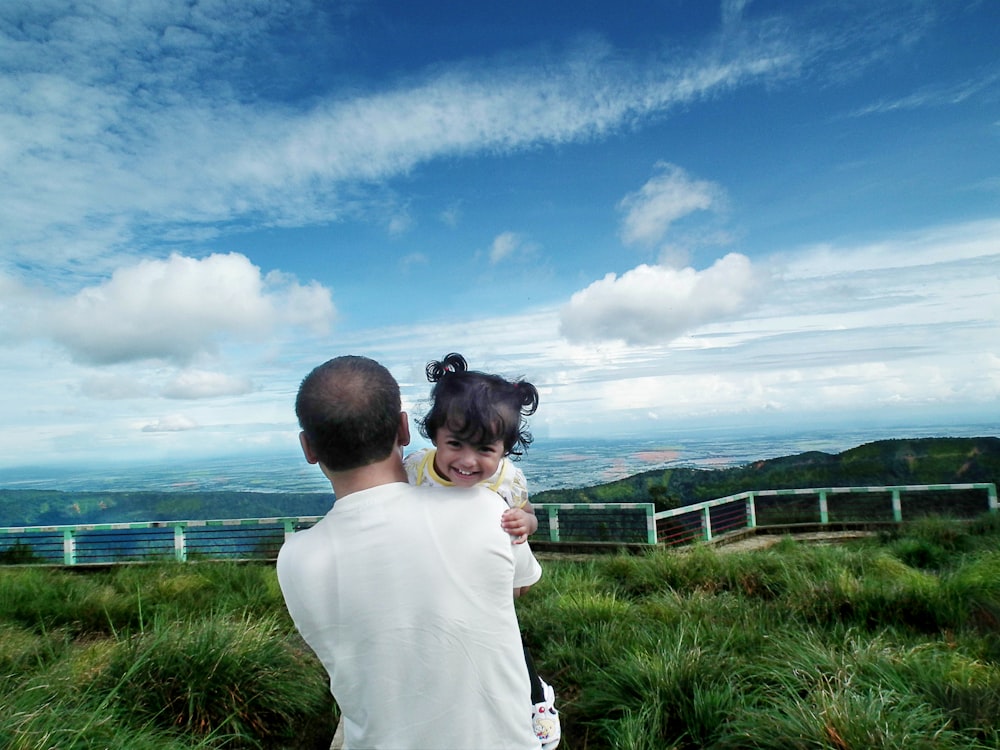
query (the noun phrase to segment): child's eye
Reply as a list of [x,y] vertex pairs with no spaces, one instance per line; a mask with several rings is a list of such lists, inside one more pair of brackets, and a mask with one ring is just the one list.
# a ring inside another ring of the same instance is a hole
[[461,448],[461,442],[456,440],[447,440],[446,443],[447,447],[454,449],[458,449]]

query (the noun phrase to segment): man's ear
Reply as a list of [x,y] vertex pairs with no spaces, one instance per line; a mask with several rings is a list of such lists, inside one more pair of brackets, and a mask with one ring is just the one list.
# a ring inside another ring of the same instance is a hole
[[397,440],[399,446],[401,447],[409,445],[410,441],[410,433],[408,416],[406,412],[401,412],[400,419],[400,425]]
[[306,432],[300,431],[299,438],[300,445],[306,460],[310,464],[315,464],[319,463],[319,459],[313,451],[307,437]]

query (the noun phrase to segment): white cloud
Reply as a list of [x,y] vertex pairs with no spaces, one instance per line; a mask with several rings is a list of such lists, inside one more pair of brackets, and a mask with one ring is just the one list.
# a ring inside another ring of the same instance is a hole
[[289,276],[274,271],[266,276],[244,256],[234,253],[197,259],[174,254],[168,260],[148,260],[116,270],[109,280],[86,288],[71,297],[56,298],[48,294],[39,294],[28,309],[11,310],[17,316],[11,325],[15,333],[50,339],[62,345],[77,361],[104,364],[154,358],[184,363],[200,354],[214,351],[222,337],[261,342],[282,326],[298,326],[324,332],[336,315],[329,291],[315,282],[302,286]]
[[834,277],[847,274],[860,276],[875,271],[893,271],[990,258],[1000,254],[1000,220],[989,219],[901,233],[880,241],[874,241],[856,246],[846,246],[830,244],[807,247],[778,256],[782,276],[789,280],[803,280],[815,277]]
[[722,21],[725,26],[730,26],[740,22],[746,7],[751,0],[723,0],[721,5],[722,17]]
[[664,237],[672,223],[696,211],[710,210],[723,199],[723,190],[711,182],[693,179],[679,166],[660,162],[657,166],[659,172],[638,190],[625,196],[619,204],[619,208],[624,214],[621,236],[626,244],[653,245]]
[[507,259],[519,249],[523,243],[521,236],[514,232],[507,231],[502,233],[494,238],[490,248],[489,255],[490,263],[495,264]]
[[874,114],[884,114],[902,110],[912,110],[931,107],[943,107],[961,104],[988,91],[1000,82],[1000,70],[987,70],[979,77],[950,85],[938,85],[925,87],[906,96],[893,100],[883,100],[858,110],[850,114],[851,117],[861,117]]
[[0,236],[13,260],[55,266],[68,259],[106,259],[129,248],[139,230],[229,222],[300,224],[331,221],[382,207],[377,183],[407,173],[418,165],[441,157],[503,152],[591,139],[729,88],[780,76],[795,66],[795,54],[783,40],[763,38],[722,51],[714,49],[680,60],[630,59],[601,42],[582,43],[568,52],[459,63],[430,70],[372,93],[332,97],[307,110],[240,93],[247,80],[239,71],[269,39],[269,27],[303,11],[296,6],[213,4],[209,7],[170,2],[122,13],[115,8],[44,9],[24,3],[15,23],[0,9],[0,46],[12,52],[0,67],[0,173]]
[[387,229],[390,236],[399,236],[404,234],[412,228],[414,222],[412,215],[407,211],[401,211],[390,217],[388,222]]
[[[79,398],[76,384],[95,374],[91,368],[59,361],[37,343],[17,349],[0,367],[8,369],[11,386],[0,393],[0,413],[8,420],[0,435],[0,466],[26,464],[36,457],[162,456],[168,448],[184,454],[231,451],[239,440],[263,435],[279,451],[296,444],[291,400],[296,384],[308,370],[333,353],[361,352],[384,362],[400,380],[407,411],[420,416],[431,388],[423,376],[423,363],[452,349],[462,352],[474,368],[526,378],[539,387],[543,398],[531,428],[554,437],[591,436],[626,430],[647,431],[704,426],[714,419],[776,426],[778,420],[876,419],[947,415],[944,423],[994,418],[1000,398],[1000,292],[995,245],[996,225],[978,223],[934,228],[877,244],[830,247],[817,258],[809,249],[787,256],[752,314],[698,326],[670,342],[630,345],[618,340],[576,344],[559,336],[560,310],[548,309],[482,319],[408,320],[390,328],[348,330],[338,335],[333,352],[311,340],[286,349],[275,361],[246,357],[227,362],[226,370],[247,375],[257,388],[238,398],[194,401],[185,406],[187,421],[162,417],[163,371],[143,369],[144,363],[120,366],[120,377],[101,380],[106,397],[127,396],[114,410]],[[129,394],[128,372],[138,390],[146,390],[146,398]],[[172,433],[149,432],[186,425],[199,429]],[[866,265],[854,271],[851,264],[866,256]],[[517,334],[483,336],[483,330]]]
[[462,206],[460,202],[455,202],[450,205],[440,212],[439,217],[442,223],[453,228],[458,225],[462,217]]
[[668,342],[695,328],[734,317],[754,303],[753,293],[759,282],[748,257],[731,252],[703,272],[690,268],[678,269],[643,264],[619,277],[612,273],[573,295],[570,301],[561,311],[561,332],[569,341],[580,342],[621,339],[634,346]]
[[419,252],[413,252],[415,253],[410,253],[401,258],[399,262],[402,269],[407,271],[419,266],[425,266],[429,263],[429,259],[426,254]]
[[141,429],[142,432],[153,433],[160,433],[181,432],[198,429],[198,424],[193,420],[183,415],[171,415],[162,418],[153,423],[144,425]]
[[242,395],[252,392],[254,388],[253,383],[247,378],[230,376],[222,373],[197,370],[188,370],[178,373],[164,388],[162,394],[167,399],[199,399],[233,395]]

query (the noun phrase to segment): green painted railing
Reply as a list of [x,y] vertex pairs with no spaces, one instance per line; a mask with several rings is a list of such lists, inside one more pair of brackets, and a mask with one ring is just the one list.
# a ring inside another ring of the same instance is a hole
[[[652,503],[539,504],[534,506],[540,524],[534,540],[554,542],[603,542],[676,545],[711,540],[729,533],[777,525],[883,522],[894,523],[932,513],[971,517],[998,510],[996,485],[991,483],[842,487],[750,491],[657,513]],[[227,559],[272,560],[288,535],[317,523],[321,516],[242,519],[196,520],[16,527],[0,528],[0,561],[74,566],[157,560]],[[964,493],[960,502],[943,503],[935,497],[920,499],[929,493]]]
[[191,558],[267,559],[274,556],[288,534],[314,524],[319,517],[271,518],[167,521],[15,527],[0,528],[0,554],[13,561],[59,563],[66,565],[105,564],[117,562],[174,559],[184,562]]
[[[655,514],[658,543],[672,545],[701,541],[708,541],[725,534],[758,527],[803,523],[826,525],[833,523],[899,522],[922,515],[937,514],[973,517],[987,511],[998,512],[997,486],[992,483],[953,483],[949,484],[814,488],[748,491]],[[921,503],[919,496],[928,493],[948,493],[961,492],[971,496],[961,504]],[[868,496],[863,502],[851,502],[859,496]],[[904,514],[904,497],[911,512]]]
[[[240,519],[192,520],[14,527],[0,528],[0,560],[68,565],[103,565],[119,562],[166,560],[214,559],[263,560],[274,559],[286,536],[315,524],[322,516]],[[541,504],[534,506],[540,521],[536,539],[554,541],[625,541],[650,544],[657,543],[653,503],[601,504]]]
[[605,541],[656,544],[655,504],[651,503],[579,503],[575,504],[536,504],[534,508],[539,521],[539,527],[533,539],[555,542],[582,541]]

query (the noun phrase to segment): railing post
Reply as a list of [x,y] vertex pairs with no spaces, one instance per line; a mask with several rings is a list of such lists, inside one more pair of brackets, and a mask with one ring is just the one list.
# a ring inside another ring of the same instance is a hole
[[902,522],[902,516],[900,492],[899,488],[892,488],[892,504],[894,520],[898,523]]
[[76,542],[73,528],[65,528],[63,534],[63,546],[64,564],[68,566],[76,565]]
[[748,528],[756,528],[757,524],[756,518],[755,497],[755,493],[749,491],[747,501],[747,509],[746,509],[748,521]]
[[283,519],[284,534],[285,542],[291,537],[294,532],[294,525],[292,519]]
[[658,540],[657,539],[655,516],[655,506],[651,503],[646,504],[646,517],[647,543],[651,545],[656,545]]
[[560,542],[558,511],[558,507],[554,505],[548,507],[549,513],[549,538],[551,542]]
[[988,502],[989,511],[998,512],[998,498],[996,484],[991,483],[987,486]]
[[184,524],[174,524],[174,549],[177,562],[186,562],[186,545],[185,528]]
[[819,498],[820,520],[821,524],[825,525],[829,523],[829,514],[827,496],[826,490],[824,489],[819,491]]
[[703,522],[704,540],[709,543],[712,539],[711,518],[710,509],[707,505],[703,510]]

